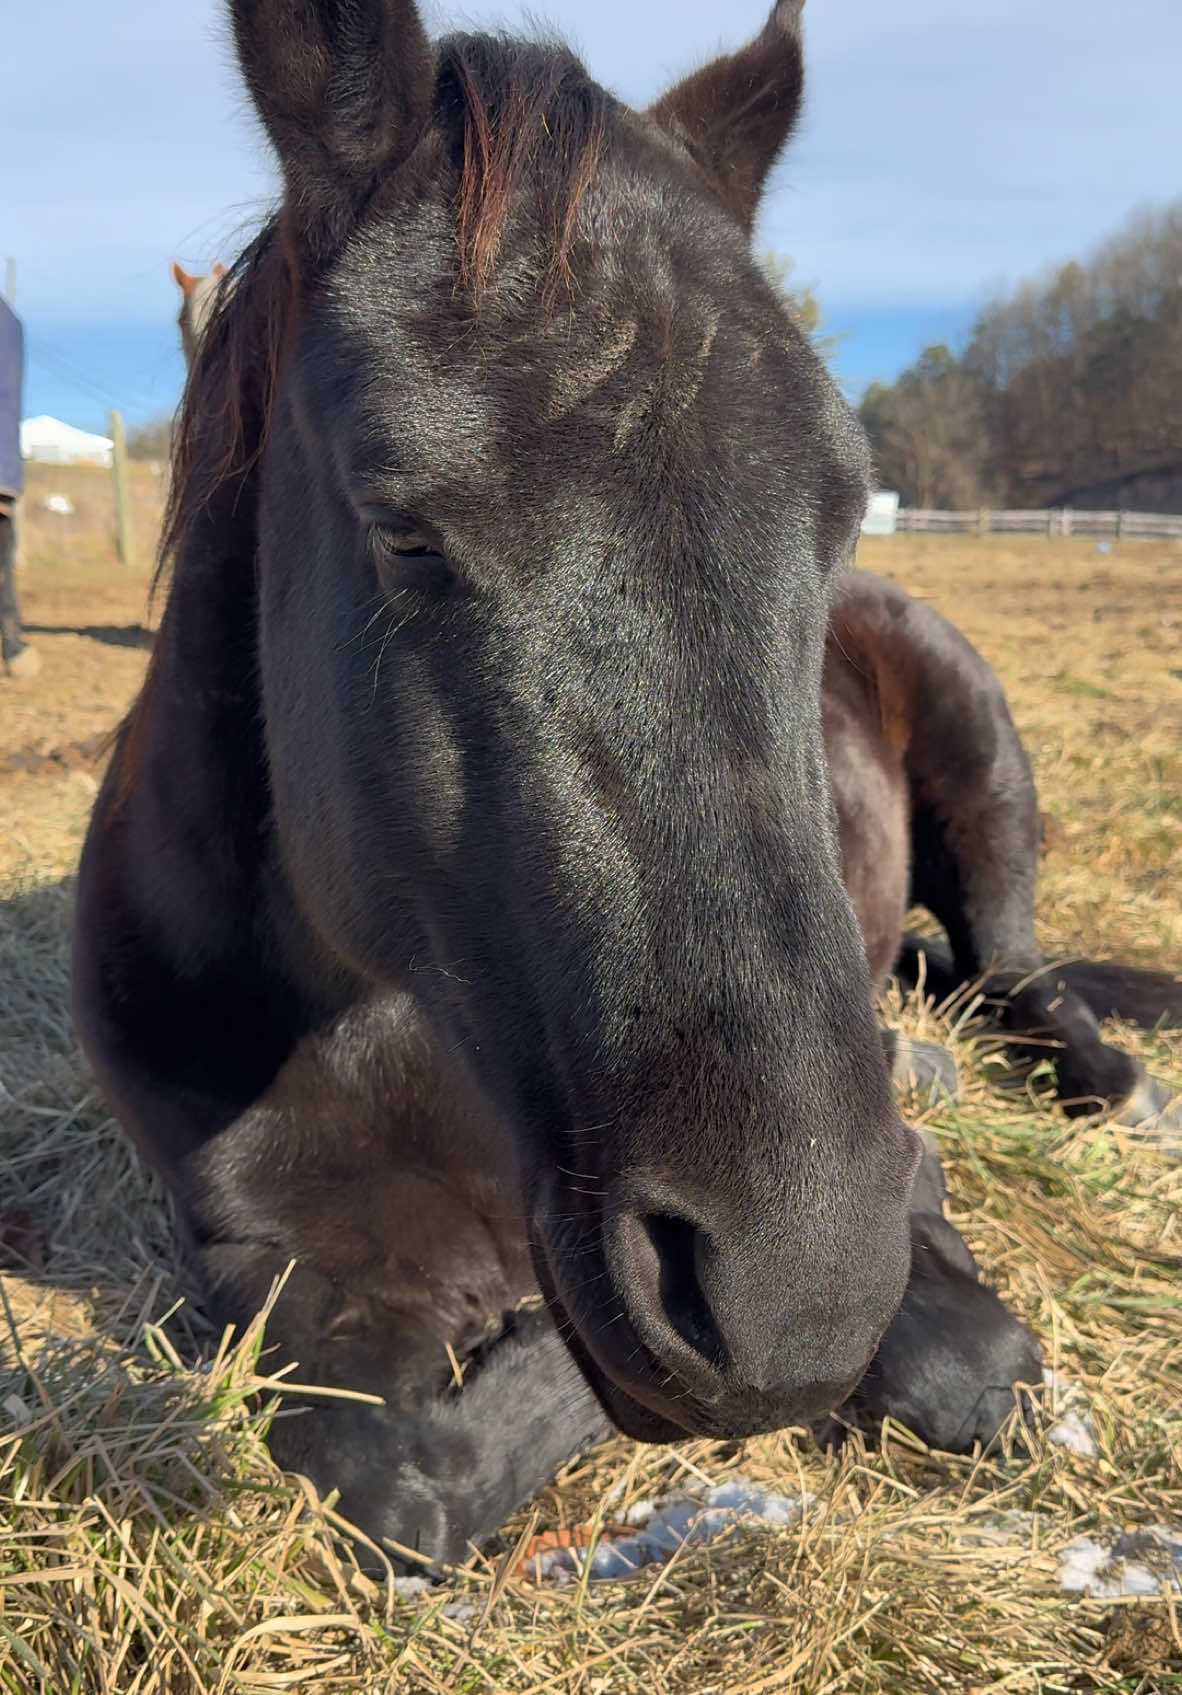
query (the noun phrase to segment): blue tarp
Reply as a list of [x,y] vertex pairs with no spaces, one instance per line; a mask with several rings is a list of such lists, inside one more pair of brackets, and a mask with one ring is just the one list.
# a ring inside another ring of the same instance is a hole
[[0,495],[18,496],[23,489],[23,466],[21,457],[19,428],[22,406],[22,389],[24,353],[22,324],[5,300],[0,297]]

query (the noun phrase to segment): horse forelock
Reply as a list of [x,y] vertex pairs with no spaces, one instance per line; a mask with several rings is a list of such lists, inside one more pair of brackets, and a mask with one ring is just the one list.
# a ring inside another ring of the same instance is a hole
[[581,208],[596,172],[606,135],[612,101],[566,48],[486,35],[453,36],[442,44],[439,75],[440,105],[446,110],[450,88],[461,106],[463,165],[458,210],[458,226],[462,279],[476,300],[492,278],[513,207],[523,190],[532,194],[544,254],[543,295],[550,300],[563,286],[572,287],[571,259]]

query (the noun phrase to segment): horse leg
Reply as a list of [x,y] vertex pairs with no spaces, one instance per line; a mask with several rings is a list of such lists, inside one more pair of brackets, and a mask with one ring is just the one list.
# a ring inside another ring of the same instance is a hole
[[[1160,1112],[1169,1097],[1149,1079],[1141,1062],[1103,1041],[1096,1013],[1072,983],[1069,972],[1045,961],[1034,935],[1034,903],[1041,825],[1033,776],[998,681],[972,649],[971,685],[946,698],[947,726],[914,738],[905,756],[912,800],[912,900],[933,912],[948,934],[947,951],[908,936],[899,959],[903,976],[916,979],[919,954],[926,955],[926,979],[933,992],[943,995],[977,979],[1002,1028],[1013,1033],[1026,1053],[1031,1042],[1044,1042],[1055,1063],[1057,1097],[1070,1114],[1114,1112],[1124,1121],[1162,1128]],[[959,759],[949,760],[948,746],[958,748]]]
[[1028,1407],[1021,1386],[1038,1387],[1042,1378],[1042,1359],[1032,1334],[982,1281],[971,1250],[942,1213],[945,1190],[942,1168],[933,1144],[925,1138],[925,1154],[916,1178],[911,1207],[912,1271],[900,1310],[885,1333],[863,1381],[837,1412],[814,1428],[824,1444],[839,1444],[846,1428],[875,1428],[886,1416],[907,1426],[930,1446],[955,1453],[990,1444],[1018,1405]]
[[930,1102],[955,1100],[959,1093],[959,1076],[955,1060],[949,1050],[936,1043],[911,1037],[889,1027],[883,1027],[880,1034],[893,1085],[898,1092],[917,1095]]
[[[199,1269],[218,1320],[244,1327],[263,1306],[276,1280],[284,1278],[267,1322],[266,1343],[275,1369],[294,1362],[293,1382],[342,1391],[334,1396],[286,1394],[268,1440],[281,1466],[308,1474],[321,1491],[340,1490],[341,1512],[375,1541],[397,1543],[409,1568],[462,1561],[574,1456],[609,1434],[611,1427],[545,1309],[540,1310],[517,1177],[502,1125],[484,1109],[460,1065],[445,1063],[411,1002],[395,997],[353,1009],[325,1031],[301,1041],[266,1091],[242,1115],[188,1156],[180,1186],[195,1234]],[[381,1405],[346,1398],[349,1392],[380,1398]]]
[[[833,613],[825,676],[826,733],[850,891],[866,929],[872,975],[883,966],[882,945],[892,926],[879,920],[885,894],[898,895],[894,829],[900,799],[889,779],[893,770],[903,793],[910,838],[910,904],[923,904],[944,924],[950,947],[944,952],[910,938],[895,969],[914,980],[923,953],[930,987],[942,997],[979,978],[1002,1027],[1025,1041],[1042,1041],[1054,1056],[1059,1100],[1071,1113],[1110,1111],[1165,1143],[1182,1137],[1182,1111],[1136,1060],[1102,1041],[1098,1019],[1115,1010],[1141,1023],[1182,1022],[1182,984],[1165,974],[1085,961],[1048,966],[1034,938],[1034,900],[1041,827],[1033,776],[998,679],[981,655],[932,607],[865,573],[850,572],[842,582]],[[890,949],[898,947],[904,891]]]
[[[447,1348],[419,1319],[340,1286],[312,1267],[297,1263],[286,1276],[267,1325],[264,1369],[295,1361],[299,1383],[379,1398],[381,1404],[334,1395],[284,1394],[267,1440],[280,1466],[309,1476],[321,1493],[338,1490],[340,1514],[382,1546],[399,1573],[420,1573],[465,1560],[570,1461],[613,1433],[608,1419],[571,1358],[547,1310],[523,1307],[503,1315],[498,1331],[460,1354]],[[287,1269],[285,1256],[269,1246],[224,1242],[206,1245],[200,1257],[217,1313],[247,1321]]]

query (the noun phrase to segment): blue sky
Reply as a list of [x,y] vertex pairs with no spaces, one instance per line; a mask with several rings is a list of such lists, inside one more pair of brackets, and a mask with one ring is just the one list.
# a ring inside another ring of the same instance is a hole
[[[816,284],[831,328],[845,334],[836,362],[849,391],[894,374],[929,341],[959,337],[990,290],[1089,248],[1139,205],[1159,203],[1180,193],[1182,0],[961,0],[807,0],[809,91],[804,121],[767,198],[758,240],[795,257],[797,275]],[[12,8],[5,22],[5,84],[0,116],[0,154],[9,166],[0,209],[0,253],[17,259],[17,302],[30,338],[25,412],[51,411],[83,427],[97,427],[116,403],[132,423],[172,408],[181,382],[171,258],[202,270],[218,255],[228,259],[268,206],[274,178],[238,83],[218,0],[57,0]],[[761,0],[552,0],[530,12],[574,41],[599,79],[633,102],[645,102],[684,69],[756,32],[767,10]],[[462,10],[434,3],[425,13],[432,28],[521,24],[526,11],[511,0],[470,0]]]

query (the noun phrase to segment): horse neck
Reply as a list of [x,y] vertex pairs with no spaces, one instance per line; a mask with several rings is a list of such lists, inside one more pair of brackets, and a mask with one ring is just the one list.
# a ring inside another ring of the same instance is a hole
[[205,820],[221,837],[236,837],[266,821],[266,788],[256,669],[257,643],[256,591],[253,568],[253,497],[243,491],[230,520],[202,522],[177,561],[148,679],[133,722],[139,768],[131,774],[137,786],[142,782],[149,790],[183,781],[185,792],[177,797],[186,813],[218,811]]

